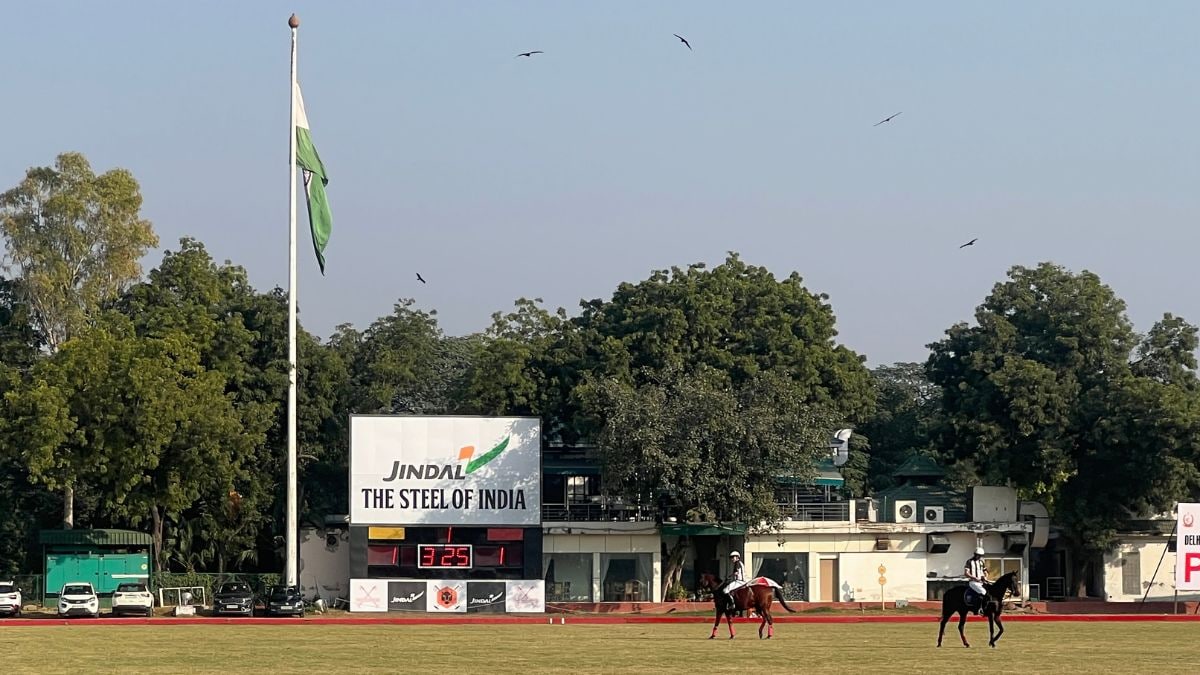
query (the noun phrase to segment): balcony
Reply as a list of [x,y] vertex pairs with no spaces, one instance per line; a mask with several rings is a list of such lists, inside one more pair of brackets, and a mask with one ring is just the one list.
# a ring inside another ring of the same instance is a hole
[[811,503],[777,502],[776,506],[781,514],[786,520],[808,522],[848,522],[852,520],[850,514],[851,502]]
[[595,522],[606,521],[651,522],[655,521],[655,513],[651,507],[626,504],[607,504],[588,502],[566,504],[542,504],[542,522]]

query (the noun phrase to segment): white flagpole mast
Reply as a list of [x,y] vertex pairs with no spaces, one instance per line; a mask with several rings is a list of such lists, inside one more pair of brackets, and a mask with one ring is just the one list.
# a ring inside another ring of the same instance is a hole
[[296,246],[297,218],[296,156],[297,152],[295,91],[297,86],[297,37],[298,19],[294,13],[288,21],[291,31],[290,105],[289,202],[289,282],[288,305],[288,353],[289,359],[287,417],[287,507],[285,541],[286,551],[285,584],[289,586],[298,585],[297,440],[297,258]]

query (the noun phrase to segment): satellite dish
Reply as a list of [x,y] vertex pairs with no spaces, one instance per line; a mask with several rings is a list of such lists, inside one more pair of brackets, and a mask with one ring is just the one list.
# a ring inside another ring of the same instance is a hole
[[845,465],[848,461],[849,457],[849,440],[852,435],[852,429],[841,429],[834,433],[829,446],[832,450],[833,460],[834,465],[838,467]]

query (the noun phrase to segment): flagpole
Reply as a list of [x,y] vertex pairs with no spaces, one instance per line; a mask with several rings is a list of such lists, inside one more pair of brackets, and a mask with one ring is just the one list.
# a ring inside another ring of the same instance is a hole
[[287,455],[287,507],[285,540],[286,552],[285,583],[289,586],[297,586],[298,582],[297,447],[297,279],[296,222],[297,218],[296,157],[297,152],[295,91],[297,86],[297,32],[299,21],[296,15],[292,14],[288,22],[291,29],[290,87],[289,96],[290,106],[289,147],[289,281],[288,304],[288,348]]

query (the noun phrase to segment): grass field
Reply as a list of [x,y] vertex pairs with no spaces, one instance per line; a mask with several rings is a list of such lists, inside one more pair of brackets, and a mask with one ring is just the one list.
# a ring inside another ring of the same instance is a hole
[[272,672],[412,672],[460,675],[544,672],[689,672],[698,675],[714,672],[897,673],[921,672],[1030,673],[1200,672],[1200,650],[1195,649],[1200,625],[1192,623],[1011,623],[997,650],[986,648],[987,625],[968,625],[969,651],[950,633],[942,649],[935,649],[937,622],[926,624],[779,624],[775,639],[760,642],[748,623],[742,624],[737,639],[708,640],[706,624],[391,626],[386,625],[138,626],[0,626],[0,654],[4,655],[5,672],[156,672],[165,673],[263,670]]

